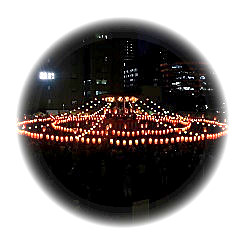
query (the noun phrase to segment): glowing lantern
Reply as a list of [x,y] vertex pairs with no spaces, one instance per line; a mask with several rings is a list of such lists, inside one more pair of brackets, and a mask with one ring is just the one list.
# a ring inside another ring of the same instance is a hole
[[49,135],[47,133],[46,138],[46,140],[49,140]]
[[201,139],[204,140],[205,139],[205,135],[203,134],[201,134]]
[[180,141],[180,137],[176,137],[176,142],[179,143]]
[[174,141],[174,138],[171,138],[171,142],[173,145]]
[[126,140],[123,140],[123,144],[125,147],[126,143]]
[[165,140],[166,145],[167,144],[169,143],[169,139],[167,137]]
[[135,143],[135,145],[138,145],[138,140],[136,138]]
[[115,135],[115,130],[112,130],[112,135]]
[[96,143],[96,139],[94,137],[92,140],[93,145],[94,144]]
[[141,134],[144,135],[145,131],[143,130],[142,129]]
[[158,144],[158,139],[154,139],[154,144]]
[[89,144],[90,140],[90,138],[86,138],[86,143]]
[[143,137],[141,140],[142,145],[143,144],[145,143],[145,139]]
[[56,141],[59,141],[59,136],[54,137],[56,138]]
[[61,136],[60,139],[61,142],[65,141],[64,140],[63,136]]
[[133,131],[132,133],[132,137],[134,137],[135,136],[135,132]]
[[113,139],[110,139],[110,144],[113,144]]
[[122,131],[122,135],[124,138],[125,134],[125,131]]
[[67,142],[68,142],[69,139],[67,135],[65,138],[66,143]]
[[196,141],[196,136],[193,136],[193,141]]
[[138,130],[136,133],[136,134],[138,137],[140,133],[139,132]]
[[200,141],[200,136],[199,137],[198,135],[197,140]]
[[117,136],[120,136],[120,131],[117,131]]
[[131,147],[132,143],[132,140],[129,140],[129,144]]
[[120,144],[120,140],[116,140],[116,145],[119,146]]
[[152,144],[152,138],[149,138],[149,144]]
[[192,142],[192,136],[189,137],[189,142]]
[[84,137],[81,137],[81,141],[83,144],[85,140]]
[[76,142],[79,142],[79,137],[77,136],[75,136]]
[[128,131],[127,133],[127,137],[129,137],[130,136],[130,132]]
[[53,142],[54,138],[54,135],[51,135],[51,139]]
[[73,142],[73,136],[70,136],[70,141]]
[[40,139],[43,139],[43,134],[40,134]]
[[101,138],[98,138],[98,144],[101,144]]

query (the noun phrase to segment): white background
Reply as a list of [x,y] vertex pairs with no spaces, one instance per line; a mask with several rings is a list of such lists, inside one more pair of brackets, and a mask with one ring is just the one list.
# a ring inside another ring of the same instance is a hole
[[[32,1],[24,1],[6,1],[1,4],[0,24],[1,28],[0,49],[1,87],[1,134],[0,141],[1,145],[0,194],[0,223],[1,227],[0,244],[7,244],[120,244],[189,244],[245,244],[245,197],[244,122],[245,78],[244,27],[245,19],[243,1],[199,1],[195,0],[155,1],[134,1],[130,0],[118,1],[65,1]],[[111,226],[78,217],[68,211],[51,199],[39,185],[30,172],[20,151],[16,137],[16,114],[19,97],[26,79],[34,64],[48,47],[68,32],[92,21],[111,17],[128,17],[147,20],[172,29],[187,39],[204,54],[216,71],[225,93],[228,103],[230,118],[230,129],[228,142],[219,166],[215,174],[199,195],[183,208],[167,218],[158,220],[150,224],[130,227]]]

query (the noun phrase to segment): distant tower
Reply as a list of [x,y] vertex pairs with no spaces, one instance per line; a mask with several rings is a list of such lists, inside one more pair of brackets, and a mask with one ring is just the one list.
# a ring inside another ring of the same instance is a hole
[[137,87],[138,75],[138,68],[136,64],[136,40],[132,39],[128,39],[126,40],[122,40],[121,51],[122,61],[123,65],[122,69],[123,81],[123,87],[127,89],[134,89]]

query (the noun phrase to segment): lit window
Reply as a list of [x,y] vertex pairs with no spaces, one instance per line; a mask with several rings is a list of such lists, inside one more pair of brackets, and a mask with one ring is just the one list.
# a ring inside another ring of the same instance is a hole
[[56,77],[55,76],[53,72],[40,72],[39,74],[39,78],[42,80],[52,80]]

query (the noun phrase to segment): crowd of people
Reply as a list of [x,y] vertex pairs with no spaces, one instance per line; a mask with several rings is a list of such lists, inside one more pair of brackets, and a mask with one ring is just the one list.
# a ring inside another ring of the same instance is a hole
[[111,145],[108,143],[98,145],[88,144],[81,144],[74,142],[36,141],[30,138],[22,138],[24,147],[32,160],[31,164],[40,166],[45,169],[56,178],[59,183],[72,193],[79,199],[106,206],[121,207],[131,207],[133,203],[142,200],[149,200],[150,204],[158,200],[168,197],[186,185],[199,174],[201,179],[208,170],[209,166],[215,164],[213,160],[217,154],[217,149],[222,142],[222,139],[214,141],[204,141],[187,143],[156,145],[121,146]]

